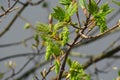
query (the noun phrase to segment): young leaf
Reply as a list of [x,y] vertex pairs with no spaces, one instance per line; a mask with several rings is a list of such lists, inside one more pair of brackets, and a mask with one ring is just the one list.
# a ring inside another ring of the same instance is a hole
[[52,47],[53,45],[50,39],[46,44],[47,44],[45,56],[45,60],[49,60],[50,59],[50,55],[51,57],[53,53],[52,51]]
[[108,3],[103,4],[100,8],[100,11],[103,12],[104,15],[106,15],[112,12],[113,10],[112,8],[111,10],[108,4]]
[[107,30],[106,20],[106,16],[102,14],[104,13],[100,12],[102,13],[99,12],[96,16],[95,14],[95,18],[97,26],[99,26],[100,30],[101,33],[105,31],[106,30]]
[[75,2],[76,3],[71,3],[68,8],[67,10],[67,14],[70,16],[72,16],[76,11],[77,13],[78,8],[78,4]]
[[59,73],[60,67],[60,63],[57,59],[55,62],[55,72],[58,73]]
[[86,74],[85,73],[82,67],[82,65],[80,65],[77,61],[73,61],[70,67],[70,80],[90,80],[90,77]]
[[101,33],[107,30],[106,16],[111,12],[114,10],[112,9],[110,9],[108,5],[108,3],[103,4],[101,7],[100,6],[99,13],[98,11],[95,15],[94,13],[93,15],[96,21],[97,26],[99,26],[100,30]]
[[92,14],[96,14],[99,10],[99,8],[97,4],[94,0],[91,0],[91,1],[88,6],[88,11]]
[[71,0],[59,0],[59,3],[63,5],[68,5],[73,1]]
[[53,45],[52,50],[52,52],[56,55],[54,56],[59,56],[61,51],[60,48],[60,47],[57,43]]
[[39,32],[46,33],[47,35],[50,31],[50,27],[47,25],[42,23],[38,23],[37,25],[36,23],[36,31]]
[[80,7],[83,9],[87,8],[86,4],[86,0],[79,0]]
[[65,12],[61,7],[57,6],[56,8],[53,8],[54,12],[50,14],[53,16],[53,17],[59,21],[63,21],[65,16]]
[[62,46],[63,46],[68,42],[69,38],[69,31],[67,27],[63,27],[63,31],[60,33],[60,37],[62,41]]
[[68,23],[66,22],[59,22],[54,25],[54,30],[59,30],[60,28],[64,28],[63,27],[68,25]]

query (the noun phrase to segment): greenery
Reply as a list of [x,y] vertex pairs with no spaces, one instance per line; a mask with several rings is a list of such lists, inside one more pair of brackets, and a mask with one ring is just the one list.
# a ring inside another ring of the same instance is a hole
[[[113,45],[118,41],[114,42],[112,45],[111,44],[107,50],[100,54],[89,57],[90,59],[89,61],[83,64],[78,60],[74,60],[71,56],[84,57],[89,56],[82,54],[72,53],[72,49],[79,47],[83,44],[85,44],[101,38],[101,37],[105,37],[105,35],[107,35],[114,32],[114,31],[119,30],[120,23],[118,19],[116,23],[115,21],[115,25],[110,28],[108,27],[107,22],[107,16],[115,10],[109,6],[109,2],[104,3],[102,4],[98,4],[102,1],[101,0],[95,1],[97,0],[88,0],[90,1],[84,0],[58,0],[58,5],[54,8],[52,10],[49,15],[48,22],[49,23],[38,22],[34,25],[33,25],[27,21],[28,22],[24,25],[24,29],[28,30],[31,29],[34,31],[34,36],[31,37],[34,39],[34,43],[32,43],[32,50],[36,50],[36,54],[30,54],[34,56],[30,57],[29,58],[28,63],[25,64],[25,67],[32,59],[34,62],[35,55],[42,55],[41,51],[44,50],[44,56],[45,62],[41,63],[37,63],[34,68],[29,71],[21,77],[15,79],[19,80],[25,80],[29,73],[33,73],[34,75],[32,80],[46,80],[47,76],[53,71],[54,71],[56,75],[50,80],[62,80],[62,78],[66,80],[92,80],[92,76],[85,71],[89,66],[105,58],[111,57],[120,50],[120,46],[119,45],[114,48]],[[24,66],[17,72],[15,72],[16,63],[11,61],[5,64],[12,71],[12,75],[4,80],[9,80],[10,78],[14,78],[15,75],[20,73],[24,68]],[[41,71],[39,75],[36,76],[34,73],[34,70],[41,66],[43,63],[43,65],[48,62],[52,62],[50,66],[47,70],[45,69],[46,65],[44,66],[44,70]],[[23,4],[24,7],[23,8],[28,5],[36,5],[31,2],[31,1],[27,0],[26,4]],[[81,14],[80,16],[79,9],[84,14],[85,20],[80,18]],[[46,8],[50,6],[43,0],[44,3],[42,4],[43,8]],[[120,6],[120,2],[115,0],[111,1],[118,6]],[[100,31],[93,35],[89,35],[96,29]],[[0,79],[4,78],[5,73],[0,72]],[[10,13],[10,10],[15,6],[8,8],[8,11],[6,10],[5,14]],[[5,34],[9,28],[2,32],[0,34],[1,36]],[[27,39],[19,43],[24,43],[26,46],[26,41],[29,39]],[[18,3],[22,4],[23,3],[18,0],[16,0],[16,3]],[[74,35],[71,39],[71,30],[73,30],[72,34],[74,34]],[[118,69],[118,76],[120,76],[120,72]],[[39,2],[35,4],[39,4],[42,3],[42,2],[37,1]],[[38,79],[38,76],[41,76],[41,79]],[[96,72],[100,72],[95,68]],[[72,18],[76,16],[75,20]],[[16,16],[18,17],[19,12]],[[5,8],[0,8],[3,10]],[[5,58],[1,59],[0,58],[1,61]],[[113,47],[112,49],[109,48]],[[116,39],[119,40],[119,39],[120,38]],[[67,65],[67,70],[66,68]]]

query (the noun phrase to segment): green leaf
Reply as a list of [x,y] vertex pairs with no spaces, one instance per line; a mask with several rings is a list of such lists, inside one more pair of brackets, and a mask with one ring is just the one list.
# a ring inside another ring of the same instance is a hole
[[69,4],[73,1],[71,0],[59,0],[59,3],[63,5],[71,5]]
[[49,60],[52,55],[54,54],[55,56],[59,56],[61,51],[60,46],[61,45],[59,45],[54,41],[51,40],[53,39],[50,39],[46,40],[46,51],[45,60]]
[[68,8],[67,11],[67,15],[72,16],[76,11],[77,13],[78,8],[78,4],[75,2],[76,3],[71,3]]
[[110,9],[108,3],[104,3],[106,4],[101,5],[98,12],[95,14],[92,15],[94,16],[97,26],[99,26],[100,30],[101,33],[107,30],[106,16],[114,10],[112,9]]
[[58,44],[54,44],[52,49],[53,53],[57,56],[59,56],[61,51],[60,46]]
[[66,22],[59,22],[54,25],[54,30],[59,30],[60,28],[64,28],[63,27],[68,25],[68,23]]
[[60,63],[57,59],[55,62],[55,72],[58,73],[59,73],[60,67]]
[[99,26],[100,30],[101,33],[105,31],[106,30],[107,30],[106,20],[106,16],[101,12],[98,13],[98,14],[94,16],[97,23],[97,26]]
[[28,23],[27,23],[24,25],[24,29],[29,29],[30,28],[30,24]]
[[102,5],[101,4],[100,11],[103,12],[104,15],[106,15],[112,12],[113,10],[112,8],[111,10],[108,4],[108,3],[106,3]]
[[47,44],[45,56],[45,60],[49,60],[50,59],[50,55],[51,57],[53,53],[52,50],[53,45],[51,41],[48,41]]
[[0,80],[2,80],[3,76],[4,78],[4,73],[0,73]]
[[112,0],[112,2],[119,6],[120,6],[120,1]]
[[77,61],[73,61],[70,67],[70,80],[90,80],[90,78],[86,73],[85,75],[85,71],[83,69],[82,65],[80,65]]
[[88,4],[88,11],[92,14],[96,14],[99,10],[99,8],[97,4],[94,0],[90,0],[92,1]]
[[54,18],[60,21],[63,21],[65,16],[65,12],[61,7],[57,6],[56,8],[53,8],[54,12],[50,14],[54,17]]
[[80,7],[83,9],[87,8],[86,1],[87,0],[79,0]]
[[37,23],[36,26],[36,30],[39,34],[39,32],[48,34],[50,31],[50,27],[48,25],[41,23]]
[[69,31],[68,27],[63,27],[63,31],[60,33],[60,37],[62,41],[62,43],[61,43],[63,47],[68,41],[69,39]]

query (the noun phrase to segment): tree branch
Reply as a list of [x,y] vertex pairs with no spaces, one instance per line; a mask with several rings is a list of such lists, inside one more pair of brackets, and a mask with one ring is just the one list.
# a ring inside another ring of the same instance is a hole
[[40,54],[36,53],[27,53],[17,54],[9,56],[3,57],[5,58],[0,58],[0,61],[8,60],[8,59],[20,57],[32,56],[37,55],[42,55],[46,52],[41,52]]
[[33,39],[33,36],[31,36],[21,41],[16,42],[12,43],[4,44],[0,44],[0,48],[8,47],[13,46],[19,45],[23,43],[28,41],[29,40]]
[[6,28],[1,32],[0,33],[0,37],[2,37],[10,28],[16,20],[18,17],[24,10],[28,5],[28,3],[27,1],[25,5],[23,5],[23,6],[16,14],[12,20],[10,22]]
[[94,63],[95,63],[104,59],[112,56],[116,53],[120,51],[120,45],[116,47],[109,51],[105,53],[102,53],[91,58],[92,59],[88,61],[83,64],[83,68],[86,69],[91,65]]

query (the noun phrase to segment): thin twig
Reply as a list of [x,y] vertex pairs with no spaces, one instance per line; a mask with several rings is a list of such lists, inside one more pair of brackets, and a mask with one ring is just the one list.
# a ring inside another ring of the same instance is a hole
[[16,42],[12,43],[4,44],[0,44],[0,48],[8,47],[20,45],[21,44],[28,41],[29,40],[33,39],[33,36],[31,36],[21,41]]
[[8,13],[14,11],[11,9],[13,9],[19,0],[16,0],[15,2],[11,7],[6,10],[5,11],[4,13],[0,14],[0,18],[5,15],[8,14]]
[[25,53],[17,54],[9,56],[8,56],[1,58],[0,57],[0,61],[2,61],[7,60],[12,58],[23,57],[36,55],[42,55],[46,52],[41,52],[40,54],[34,53]]
[[95,36],[88,36],[84,34],[80,33],[81,37],[84,38],[88,39],[92,38],[96,38],[104,35],[112,31],[120,26],[120,23],[117,24],[111,28],[102,33]]
[[[18,17],[22,12],[23,10],[24,12],[24,10],[28,5],[28,3],[24,4],[26,5],[22,5],[24,6],[18,11],[14,17],[10,22],[6,28],[1,32],[0,33],[0,37],[2,37],[11,27]],[[13,5],[11,8],[14,7]],[[19,0],[17,0],[17,1],[18,1]]]
[[73,46],[79,38],[79,35],[77,35],[73,42],[65,54],[65,56],[63,62],[61,66],[60,71],[58,78],[58,80],[61,80],[63,72],[64,72],[65,64],[66,66],[66,61],[70,52],[71,51]]

